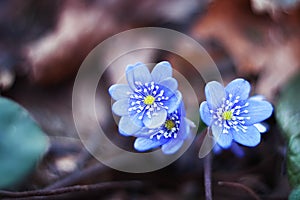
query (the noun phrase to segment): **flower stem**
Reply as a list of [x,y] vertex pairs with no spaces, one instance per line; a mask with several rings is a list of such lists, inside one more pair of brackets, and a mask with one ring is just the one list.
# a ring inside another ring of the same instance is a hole
[[212,196],[211,183],[211,171],[212,157],[210,152],[204,159],[204,178],[205,194],[206,200],[212,200]]

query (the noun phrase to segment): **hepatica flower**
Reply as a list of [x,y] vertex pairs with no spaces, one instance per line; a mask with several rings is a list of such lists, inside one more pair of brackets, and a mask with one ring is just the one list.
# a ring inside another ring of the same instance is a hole
[[128,84],[115,84],[108,89],[111,96],[116,102],[113,104],[112,109],[115,114],[121,116],[119,124],[119,132],[124,135],[132,135],[144,127],[150,128],[156,128],[165,123],[167,116],[177,110],[182,99],[181,93],[177,90],[178,84],[176,80],[172,76],[172,68],[169,62],[164,61],[157,64],[150,73],[149,69],[143,63],[138,63],[134,65],[129,65],[126,69],[126,76]]
[[260,122],[268,118],[272,113],[273,109],[270,103],[259,98],[248,98],[251,88],[249,82],[243,79],[235,79],[224,88],[219,82],[213,81],[208,83],[205,88],[206,101],[202,102],[200,106],[200,114],[201,118],[207,125],[211,127],[212,133],[218,145],[219,145],[223,148],[228,148],[232,145],[232,140],[240,144],[251,147],[255,146],[259,143],[261,138],[260,133],[265,131]]
[[171,154],[176,152],[182,145],[184,141],[188,136],[190,132],[190,126],[194,126],[192,122],[185,117],[185,111],[183,103],[181,103],[178,109],[172,113],[168,114],[165,122],[159,127],[150,129],[146,127],[142,128],[141,130],[134,134],[137,138],[134,144],[134,148],[139,151],[144,151],[155,148],[161,146],[163,153],[167,154]]
[[[236,142],[232,142],[232,143],[229,149],[231,150],[231,151],[236,157],[240,158],[244,157],[245,153],[241,146],[239,146]],[[218,154],[222,153],[223,149],[224,150],[220,145],[216,144],[213,148],[213,151],[215,155],[219,155]]]

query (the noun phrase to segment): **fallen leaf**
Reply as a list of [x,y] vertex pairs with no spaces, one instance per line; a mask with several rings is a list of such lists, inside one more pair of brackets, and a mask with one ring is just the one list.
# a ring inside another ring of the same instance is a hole
[[41,38],[41,39],[30,44],[24,49],[26,57],[31,66],[32,72],[32,77],[34,81],[44,84],[51,84],[59,82],[74,74],[87,54],[97,43],[115,32],[115,23],[112,18],[109,18],[110,15],[106,13],[107,11],[94,8],[93,7],[85,8],[83,3],[75,2],[73,3],[67,3],[65,9],[60,15],[56,30]]
[[290,9],[291,10],[298,6],[300,1],[298,0],[251,0],[253,10],[259,13],[267,12],[275,19],[279,16],[283,14],[284,12],[288,13]]
[[192,11],[200,5],[204,6],[206,3],[202,2],[201,4],[194,0],[187,3],[183,0],[170,1],[166,0],[161,1],[155,0],[135,1],[125,1],[121,0],[111,1],[97,1],[88,3],[79,1],[65,1],[62,6],[61,11],[58,17],[56,28],[43,37],[28,44],[23,50],[25,59],[31,68],[31,77],[33,81],[43,84],[55,84],[74,76],[84,59],[93,48],[108,37],[128,29],[132,28],[148,26],[156,26],[161,23],[173,21],[182,21],[188,18]]
[[263,94],[268,98],[273,99],[276,92],[287,80],[299,70],[300,52],[300,40],[298,36],[300,31],[298,24],[299,20],[300,10],[296,10],[285,15],[278,21],[274,21],[266,14],[255,14],[251,8],[250,1],[246,0],[229,0],[227,1],[214,1],[208,9],[207,13],[197,21],[192,31],[193,35],[198,39],[205,40],[215,40],[220,42],[233,60],[237,70],[237,76],[248,76],[251,74],[258,75],[258,80],[255,92]]

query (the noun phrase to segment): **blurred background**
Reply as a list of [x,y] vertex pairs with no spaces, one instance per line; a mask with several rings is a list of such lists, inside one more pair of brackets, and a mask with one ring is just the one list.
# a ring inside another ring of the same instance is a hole
[[[300,8],[297,0],[129,0],[67,0],[63,1],[53,0],[29,0],[25,1],[11,0],[1,0],[0,5],[0,81],[1,95],[10,98],[26,108],[49,138],[50,144],[46,154],[27,176],[7,189],[19,191],[42,189],[54,189],[81,184],[92,184],[104,182],[137,180],[139,184],[133,187],[129,184],[98,191],[62,194],[46,199],[164,199],[204,199],[203,168],[203,161],[197,157],[201,142],[201,133],[204,125],[199,125],[199,133],[191,146],[181,158],[166,168],[151,173],[133,174],[116,171],[101,164],[86,151],[79,139],[74,125],[72,113],[72,89],[78,69],[89,52],[101,42],[113,35],[133,28],[153,26],[173,29],[185,34],[198,41],[206,50],[217,65],[225,84],[238,77],[248,79],[252,86],[252,94],[263,94],[276,107],[281,98],[281,93],[289,82],[299,72],[300,50]],[[274,114],[266,123],[269,131],[262,135],[262,142],[255,148],[242,147],[246,155],[241,159],[228,150],[219,155],[214,156],[212,170],[212,189],[214,199],[254,199],[253,195],[249,194],[248,188],[262,199],[286,199],[292,189],[288,181],[286,166],[286,140]],[[101,113],[97,113],[99,122],[109,133],[109,138],[120,147],[133,151],[132,146],[133,138],[127,138],[119,135],[109,106],[111,101],[107,90],[109,86],[119,81],[124,71],[114,69],[119,66],[111,66],[100,79],[96,97]],[[144,50],[135,55],[154,63],[167,59],[176,70],[186,77],[195,91],[199,102],[204,100],[204,83],[188,62],[172,53],[164,51]],[[87,121],[86,127],[87,135],[96,130],[88,124],[89,116],[82,115],[82,120]],[[123,41],[107,51],[107,55],[116,48],[136,42],[132,41]],[[240,185],[220,185],[219,181],[235,182]],[[128,60],[116,63],[123,68],[132,61]],[[187,57],[194,57],[193,52],[187,51]],[[177,44],[177,48],[181,48],[181,44]],[[300,125],[297,117],[296,124]]]

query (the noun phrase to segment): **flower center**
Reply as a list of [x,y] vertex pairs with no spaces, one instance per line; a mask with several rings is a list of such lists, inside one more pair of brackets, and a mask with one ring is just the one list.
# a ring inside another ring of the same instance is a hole
[[222,118],[225,120],[231,120],[233,116],[233,115],[232,111],[226,111],[222,113]]
[[165,125],[165,127],[169,130],[171,130],[175,125],[175,123],[171,120],[166,120]]
[[146,105],[152,105],[154,103],[155,99],[156,98],[151,95],[149,95],[145,97],[143,101]]

